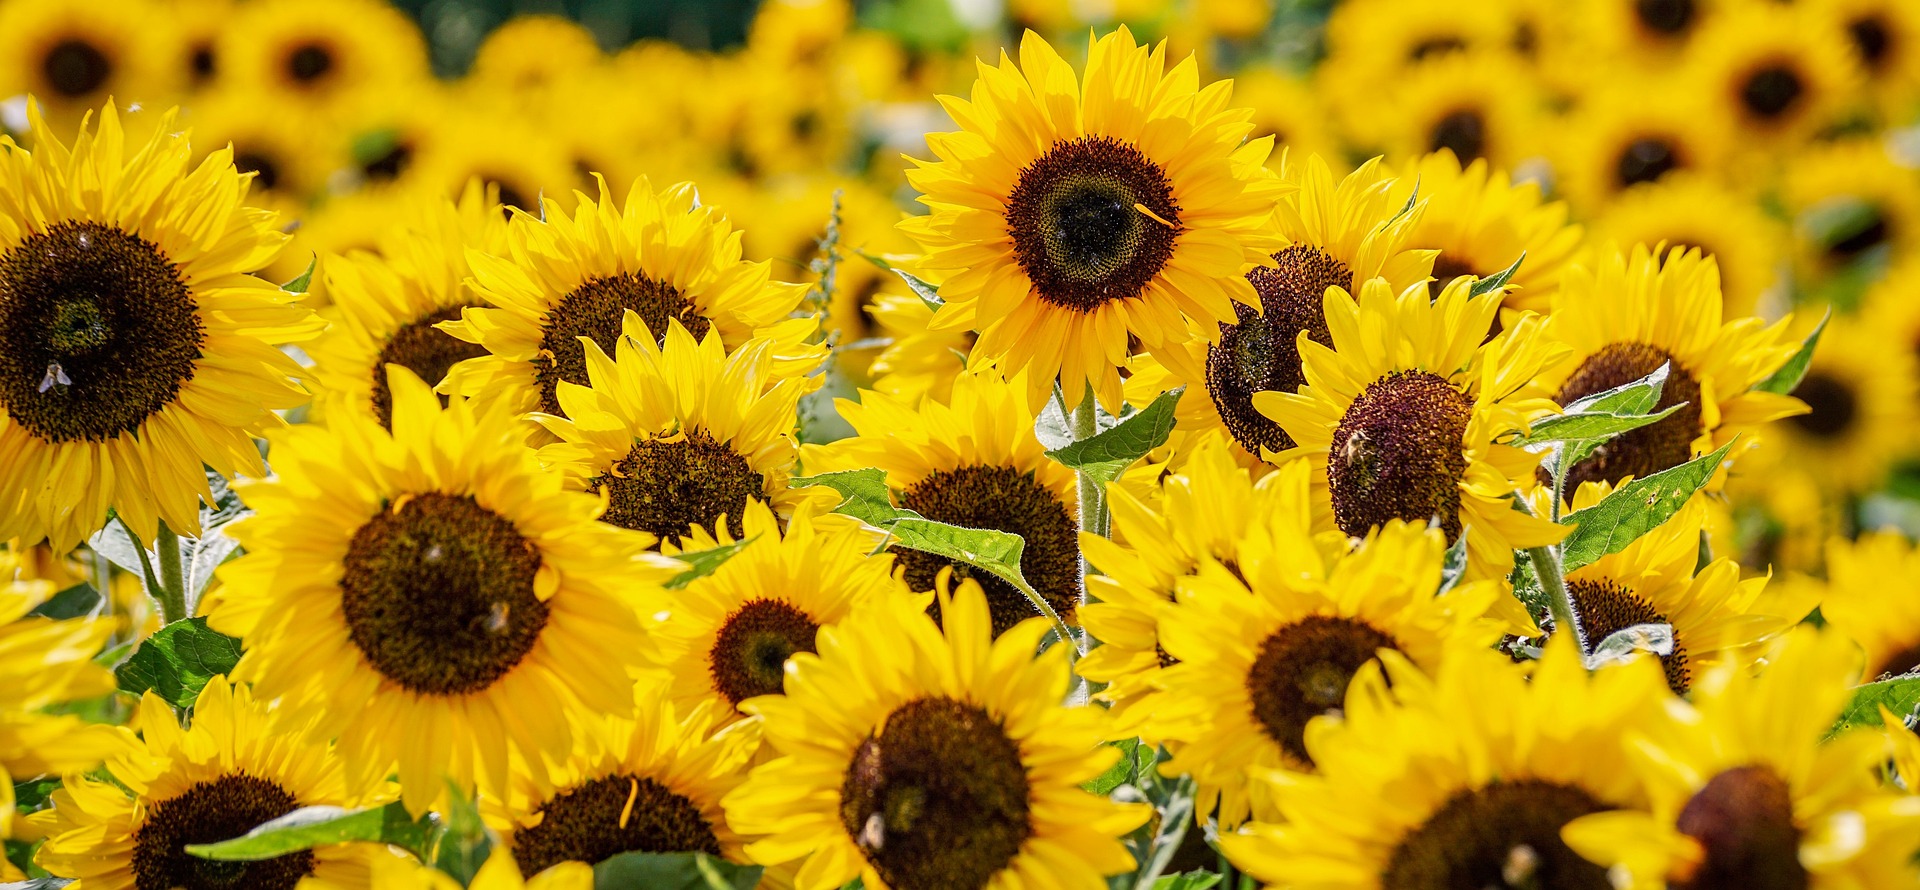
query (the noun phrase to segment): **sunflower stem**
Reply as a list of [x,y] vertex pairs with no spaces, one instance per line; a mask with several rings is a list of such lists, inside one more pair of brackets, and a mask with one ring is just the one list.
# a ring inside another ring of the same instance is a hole
[[[1558,546],[1543,546],[1526,549],[1537,578],[1547,596],[1549,609],[1558,630],[1564,630],[1571,633],[1583,657],[1590,653],[1588,642],[1566,582]],[[1524,497],[1514,497],[1514,503],[1519,511],[1528,515],[1535,515]],[[1557,490],[1553,497],[1559,497]]]
[[[1110,538],[1110,520],[1105,501],[1105,492],[1099,482],[1084,471],[1078,471],[1078,495],[1081,530]],[[1098,433],[1097,402],[1090,387],[1073,412],[1073,434],[1075,441],[1085,441]],[[1082,557],[1083,576],[1091,568]]]
[[155,538],[155,548],[159,564],[159,584],[154,594],[161,607],[163,622],[168,625],[187,617],[184,579],[178,538],[165,522],[160,521]]

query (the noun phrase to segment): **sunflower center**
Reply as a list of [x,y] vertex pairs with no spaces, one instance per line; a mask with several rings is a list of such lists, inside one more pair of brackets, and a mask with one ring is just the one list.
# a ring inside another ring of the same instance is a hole
[[[436,328],[437,323],[458,319],[463,306],[450,306],[425,313],[394,332],[382,347],[373,364],[372,407],[382,427],[391,429],[392,395],[387,382],[386,365],[396,364],[407,368],[430,386],[437,385],[453,365],[463,360],[487,354],[485,347],[458,339]],[[446,396],[440,396],[442,404],[446,405]]]
[[944,697],[916,699],[891,711],[879,735],[871,735],[855,750],[842,788],[841,818],[847,832],[888,886],[909,890],[928,888],[980,888],[1012,861],[1031,832],[1028,774],[1018,746],[994,717],[977,706]]
[[[533,361],[543,412],[557,415],[562,413],[553,391],[560,379],[579,385],[589,385],[584,348],[578,338],[588,337],[611,354],[621,334],[625,311],[634,310],[657,339],[664,342],[669,319],[677,319],[696,340],[706,337],[710,321],[700,314],[694,303],[674,286],[637,273],[626,273],[584,281],[549,311],[543,325],[540,354]],[[503,187],[499,196],[504,205],[517,206]]]
[[1695,11],[1693,0],[1635,0],[1635,14],[1643,26],[1656,33],[1669,36],[1679,34],[1687,29],[1694,19]]
[[240,837],[259,825],[292,812],[301,805],[295,797],[274,781],[237,772],[196,784],[180,795],[153,804],[133,837],[132,871],[136,890],[289,890],[314,871],[314,854],[307,850],[255,862],[220,862],[189,855],[183,849],[185,845],[217,842]]
[[1844,438],[1852,429],[1859,409],[1858,398],[1852,386],[1839,378],[1817,370],[1808,372],[1792,393],[1809,406],[1810,412],[1789,418],[1789,422],[1806,434],[1818,439],[1832,441]]
[[0,257],[0,407],[32,434],[48,442],[103,441],[138,430],[149,417],[171,403],[196,370],[205,336],[196,302],[177,269],[154,244],[112,226],[93,222],[67,221],[28,236]]
[[1535,779],[1522,779],[1459,792],[1398,843],[1381,875],[1381,890],[1545,890],[1610,890],[1611,885],[1603,868],[1580,857],[1560,840],[1560,828],[1574,819],[1611,808],[1577,787]]
[[1740,101],[1747,111],[1760,118],[1770,119],[1782,116],[1794,106],[1806,88],[1801,76],[1794,70],[1782,64],[1775,63],[1752,72],[1740,86]]
[[1875,247],[1888,242],[1890,238],[1890,228],[1887,215],[1881,207],[1869,205],[1867,218],[1847,234],[1835,240],[1827,246],[1827,252],[1835,261],[1848,262]]
[[1886,656],[1878,666],[1874,676],[1879,677],[1900,676],[1920,669],[1920,641],[1916,641],[1914,644]]
[[[529,192],[513,185],[507,177],[483,173],[478,176],[483,182],[496,188],[499,202],[503,208],[511,208],[529,212],[537,211],[536,202],[527,197]],[[538,194],[538,190],[533,190],[533,194]]]
[[1683,807],[1676,821],[1676,829],[1700,842],[1705,858],[1689,879],[1672,884],[1678,890],[1806,890],[1812,883],[1798,856],[1800,831],[1793,821],[1792,802],[1789,787],[1771,767],[1750,764],[1716,774]]
[[209,81],[217,72],[216,54],[210,42],[203,41],[193,44],[189,56],[189,68],[192,81],[197,85]]
[[1869,70],[1879,74],[1885,66],[1892,38],[1887,22],[1880,17],[1869,15],[1847,22],[1847,30],[1856,50]]
[[[1629,476],[1642,478],[1683,463],[1692,457],[1692,441],[1701,433],[1701,387],[1691,373],[1667,351],[1643,342],[1611,343],[1585,360],[1562,386],[1555,399],[1561,405],[1641,379],[1666,364],[1670,369],[1655,411],[1662,411],[1685,402],[1685,406],[1666,418],[1618,436],[1599,447],[1593,454],[1569,469],[1566,490],[1572,492],[1582,483],[1596,480],[1617,484]],[[1550,480],[1543,467],[1539,472],[1541,480]]]
[[260,189],[273,190],[280,180],[279,166],[271,156],[263,152],[252,150],[237,150],[233,157],[234,166],[241,174],[254,173],[254,182]]
[[611,501],[601,520],[625,528],[646,531],[665,542],[677,542],[695,526],[711,530],[724,514],[729,529],[736,538],[743,533],[742,519],[749,499],[763,500],[764,476],[753,469],[745,457],[697,428],[674,440],[637,440],[628,454],[609,470],[591,481],[592,491],[609,490]]
[[335,60],[330,47],[316,43],[309,43],[296,47],[287,57],[287,73],[296,82],[305,85],[310,84],[326,76],[334,68]]
[[1221,325],[1221,339],[1208,349],[1206,372],[1208,391],[1229,433],[1250,453],[1261,456],[1263,448],[1281,452],[1295,444],[1282,428],[1251,405],[1253,393],[1268,391],[1293,393],[1305,382],[1296,337],[1304,330],[1313,341],[1330,346],[1331,340],[1324,314],[1323,297],[1328,287],[1352,288],[1352,272],[1343,262],[1312,246],[1297,245],[1273,254],[1275,267],[1256,267],[1246,275],[1261,300],[1261,311],[1236,303],[1237,323]]
[[534,594],[535,577],[541,566],[540,552],[507,519],[478,504],[473,497],[430,491],[407,498],[366,522],[350,540],[341,581],[342,607],[351,640],[381,675],[416,694],[457,695],[484,690],[513,668],[534,647],[548,619],[548,606]]
[[361,169],[363,174],[369,181],[384,182],[395,180],[410,166],[414,152],[413,145],[405,141],[396,141],[386,152],[362,165]]
[[[1023,170],[1006,203],[1006,219],[1015,257],[1041,299],[1055,306],[1089,312],[1111,301],[1136,297],[1170,260],[1181,220],[1166,171],[1130,144],[1106,136],[1086,136],[1057,143]],[[1137,204],[1148,208],[1159,221],[1135,208]]]
[[1478,109],[1460,109],[1441,117],[1429,131],[1429,152],[1437,152],[1443,149],[1451,150],[1458,160],[1464,164],[1483,157],[1486,149],[1486,125],[1484,117]]
[[1418,523],[1437,519],[1451,543],[1461,531],[1459,484],[1468,466],[1462,443],[1473,408],[1466,395],[1438,375],[1423,371],[1396,371],[1369,384],[1348,408],[1334,434],[1327,470],[1337,526],[1346,534],[1358,537],[1394,518]]
[[756,599],[744,604],[725,619],[708,654],[709,668],[716,688],[735,706],[750,697],[782,693],[785,661],[797,652],[816,652],[817,623],[805,612],[782,600]]
[[1681,165],[1676,145],[1669,140],[1657,137],[1642,137],[1628,144],[1618,157],[1616,168],[1617,182],[1620,188],[1627,188],[1637,184],[1655,181]]
[[1384,648],[1399,648],[1395,639],[1369,624],[1356,619],[1314,615],[1277,629],[1265,639],[1246,679],[1256,721],[1267,736],[1301,763],[1314,763],[1303,742],[1306,725],[1315,717],[1340,711],[1344,704],[1347,688],[1354,674]]
[[70,38],[61,41],[48,50],[42,61],[42,74],[54,91],[64,96],[76,98],[92,93],[102,87],[113,73],[113,62],[101,49],[81,39]]
[[[1656,610],[1649,602],[1610,580],[1571,580],[1566,583],[1589,643],[1596,645],[1611,634],[1636,625],[1669,623],[1668,618]],[[1660,658],[1669,685],[1676,694],[1685,695],[1690,687],[1690,667],[1683,641],[1676,634],[1672,653]]]
[[[1020,564],[1023,577],[1062,617],[1070,615],[1080,599],[1078,520],[1068,507],[1030,473],[1002,466],[970,466],[932,472],[900,494],[900,505],[932,520],[974,529],[990,529],[1020,535],[1025,542]],[[999,578],[963,563],[919,551],[894,546],[893,551],[909,585],[918,592],[934,589],[940,569],[951,566],[956,580],[971,577],[981,585],[987,597],[995,636],[1040,612],[1016,587]]]
[[601,777],[558,793],[538,807],[539,824],[515,830],[512,853],[523,874],[535,874],[563,861],[596,863],[625,852],[667,853],[700,852],[720,856],[720,844],[712,826],[697,804],[653,779],[624,774]]
[[1409,61],[1420,62],[1429,58],[1465,50],[1468,44],[1462,37],[1455,35],[1433,35],[1420,40],[1413,44],[1408,51]]

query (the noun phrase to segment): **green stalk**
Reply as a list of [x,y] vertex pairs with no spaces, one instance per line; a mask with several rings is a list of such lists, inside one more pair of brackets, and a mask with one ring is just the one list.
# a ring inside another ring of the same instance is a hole
[[[1532,562],[1536,576],[1548,598],[1549,609],[1557,628],[1571,633],[1583,657],[1591,652],[1590,647],[1565,580],[1560,554],[1556,545],[1526,549],[1527,553]],[[1534,515],[1524,497],[1515,497],[1514,502],[1520,511],[1529,515]]]
[[161,607],[163,622],[168,624],[188,618],[185,596],[185,587],[178,538],[163,520],[158,526],[155,542],[159,565],[159,586],[153,592]]
[[[1081,530],[1110,538],[1110,516],[1106,508],[1104,488],[1082,471],[1078,476],[1078,494]],[[1073,412],[1073,433],[1075,441],[1085,441],[1098,433],[1097,416],[1097,403],[1090,388]],[[1088,567],[1083,557],[1082,564],[1083,574]]]

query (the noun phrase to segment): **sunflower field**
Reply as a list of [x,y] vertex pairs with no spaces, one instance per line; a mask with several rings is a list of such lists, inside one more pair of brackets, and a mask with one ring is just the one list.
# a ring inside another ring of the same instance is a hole
[[1253,890],[1920,890],[1920,1],[1859,0],[0,0],[0,890]]

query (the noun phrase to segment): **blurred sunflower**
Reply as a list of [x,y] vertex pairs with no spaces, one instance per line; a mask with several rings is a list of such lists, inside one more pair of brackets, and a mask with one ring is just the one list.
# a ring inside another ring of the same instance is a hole
[[146,890],[150,888],[241,886],[263,890],[292,890],[298,885],[365,886],[369,880],[368,859],[379,854],[359,845],[328,845],[259,861],[217,862],[186,854],[183,846],[237,838],[261,824],[308,806],[356,807],[379,803],[378,782],[349,780],[328,743],[305,738],[309,722],[272,708],[248,689],[216,675],[195,700],[190,725],[184,729],[170,706],[151,691],[142,696],[135,720],[143,739],[122,728],[119,745],[106,764],[109,777],[69,775],[44,823],[50,837],[37,855],[37,864],[90,890]]
[[[731,723],[738,705],[752,697],[782,693],[785,665],[795,652],[817,652],[816,636],[821,628],[835,626],[869,602],[879,607],[926,605],[926,597],[915,597],[893,573],[891,556],[871,556],[876,536],[856,525],[820,519],[804,508],[781,526],[765,503],[751,502],[746,510],[743,541],[751,542],[710,574],[695,580],[663,606],[672,616],[657,629],[673,673],[672,699],[677,710],[687,713],[707,702],[716,702],[715,724]],[[731,535],[721,535],[720,543],[733,543]]]
[[1266,775],[1284,819],[1220,838],[1228,858],[1250,874],[1274,884],[1395,890],[1399,888],[1528,886],[1601,890],[1610,887],[1605,869],[1579,857],[1559,838],[1562,825],[1596,812],[1644,805],[1646,792],[1628,757],[1624,737],[1656,716],[1668,696],[1658,670],[1645,661],[1588,673],[1571,641],[1553,641],[1530,673],[1483,646],[1463,646],[1447,653],[1434,679],[1427,678],[1400,653],[1388,650],[1354,676],[1342,718],[1320,718],[1307,727],[1306,747],[1320,769],[1316,775],[1270,770]]
[[437,385],[456,362],[486,354],[483,347],[457,339],[434,326],[480,304],[463,282],[470,274],[466,250],[505,253],[507,225],[496,201],[496,191],[471,180],[457,203],[441,198],[415,200],[404,208],[405,217],[380,239],[380,253],[360,251],[329,257],[321,270],[332,305],[325,313],[332,325],[307,350],[315,361],[311,373],[316,396],[325,412],[345,412],[374,419],[384,428],[392,429],[393,395],[388,388],[386,365],[397,363],[431,385]]
[[589,495],[564,491],[560,476],[541,471],[508,413],[457,399],[447,407],[410,370],[390,367],[393,433],[363,415],[342,412],[325,428],[297,426],[274,441],[276,479],[242,482],[242,496],[257,512],[230,527],[247,555],[221,566],[222,589],[206,612],[213,627],[245,641],[236,675],[300,714],[318,713],[315,736],[337,738],[351,778],[397,773],[410,811],[423,812],[457,788],[505,789],[510,759],[525,764],[540,781],[546,760],[563,758],[573,747],[575,722],[587,713],[620,716],[633,710],[631,670],[644,662],[646,640],[634,608],[682,564],[641,554],[652,538],[595,521],[601,506]]
[[[1305,742],[1311,720],[1343,708],[1352,679],[1382,651],[1393,651],[1430,670],[1438,667],[1443,649],[1455,642],[1487,648],[1508,632],[1521,633],[1532,627],[1489,617],[1497,609],[1519,616],[1518,604],[1499,581],[1470,582],[1438,596],[1445,545],[1438,530],[1394,520],[1366,535],[1352,554],[1324,552],[1305,536],[1255,533],[1232,567],[1207,560],[1198,575],[1180,580],[1177,603],[1161,613],[1160,638],[1173,663],[1153,678],[1160,691],[1141,706],[1152,712],[1150,734],[1165,739],[1174,756],[1160,768],[1169,777],[1191,773],[1199,784],[1198,812],[1210,812],[1223,829],[1247,820],[1276,821],[1282,818],[1270,786],[1255,778],[1270,769],[1311,771],[1317,763]],[[1288,524],[1307,525],[1307,467],[1300,461],[1279,473],[1295,513]]]
[[1543,368],[1533,381],[1534,392],[1563,405],[1640,379],[1666,365],[1669,371],[1656,411],[1684,405],[1664,419],[1616,437],[1566,472],[1569,491],[1590,480],[1616,485],[1672,468],[1781,418],[1804,412],[1804,407],[1789,397],[1754,389],[1798,351],[1784,320],[1770,326],[1755,316],[1724,320],[1716,261],[1694,249],[1663,252],[1640,243],[1624,254],[1611,245],[1568,269],[1542,336],[1563,347],[1561,359]]
[[966,330],[937,330],[932,327],[935,309],[918,296],[881,292],[872,301],[871,314],[880,336],[889,341],[868,365],[874,390],[911,404],[926,398],[944,402],[950,399],[954,380],[963,375],[970,362],[974,335]]
[[[261,92],[222,87],[196,96],[188,112],[194,142],[208,151],[231,147],[234,166],[242,173],[253,173],[248,196],[249,204],[279,211],[285,220],[297,220],[309,201],[324,191],[331,161],[324,147],[327,143],[302,128],[300,115],[275,113],[276,105]],[[294,275],[305,269],[307,258],[300,257]]]
[[987,598],[968,583],[945,606],[945,631],[921,614],[882,609],[820,633],[820,654],[798,653],[789,666],[790,694],[751,699],[745,710],[762,717],[774,757],[724,800],[729,821],[741,833],[767,836],[746,847],[753,860],[767,864],[798,863],[798,890],[830,890],[860,876],[869,887],[991,886],[1013,889],[1099,885],[1101,876],[1130,870],[1134,861],[1117,839],[1149,818],[1149,807],[1114,802],[1080,789],[1119,758],[1119,749],[1100,744],[1107,735],[1102,709],[1063,706],[1071,675],[1064,646],[1033,654],[1050,626],[1033,620],[993,638]]
[[1408,0],[1354,0],[1333,6],[1326,25],[1327,59],[1319,72],[1325,79],[1316,85],[1334,100],[1328,104],[1333,113],[1349,118],[1368,113],[1343,101],[1387,86],[1421,65],[1467,51],[1496,51],[1509,46],[1513,25],[1507,10],[1498,3],[1464,4],[1454,7]]
[[1670,69],[1705,23],[1723,16],[1728,8],[1740,5],[1741,0],[1589,0],[1573,10],[1590,61],[1614,70],[1614,65],[1649,69]]
[[1777,301],[1767,298],[1782,281],[1783,257],[1789,252],[1787,227],[1763,210],[1756,199],[1715,182],[1709,175],[1673,173],[1625,192],[1604,207],[1590,223],[1590,244],[1669,244],[1669,251],[1696,248],[1717,261],[1722,281],[1723,315],[1736,317],[1754,314],[1759,307]]
[[1732,146],[1729,117],[1698,93],[1660,89],[1647,79],[1629,79],[1598,85],[1583,96],[1552,144],[1556,158],[1556,188],[1578,207],[1593,212],[1605,212],[1622,194],[1643,184],[1668,181],[1671,174],[1690,172],[1713,177],[1723,171]]
[[1650,807],[1586,815],[1566,826],[1562,834],[1571,848],[1613,869],[1616,887],[1793,887],[1822,890],[1913,886],[1912,852],[1920,840],[1920,801],[1878,786],[1876,775],[1885,759],[1883,738],[1876,732],[1852,732],[1828,739],[1835,720],[1850,697],[1848,684],[1857,672],[1857,657],[1841,636],[1805,628],[1781,642],[1759,674],[1731,664],[1702,678],[1690,703],[1668,701],[1671,718],[1635,732],[1630,771],[1647,783]]
[[1371,102],[1387,106],[1371,117],[1372,125],[1357,133],[1360,139],[1380,147],[1390,158],[1409,159],[1449,149],[1463,164],[1482,159],[1507,170],[1536,153],[1536,134],[1542,125],[1536,81],[1507,53],[1460,53],[1423,65],[1389,87]]
[[742,839],[729,825],[720,800],[745,780],[750,759],[760,745],[760,722],[740,722],[714,733],[722,708],[714,702],[680,713],[662,698],[643,692],[630,718],[590,716],[581,723],[581,741],[553,774],[551,789],[516,772],[516,785],[504,800],[482,802],[487,820],[506,842],[522,874],[538,874],[565,862],[595,863],[626,852],[667,853],[699,852],[743,862]]
[[[0,686],[0,787],[42,775],[77,773],[95,768],[118,744],[117,729],[84,721],[79,715],[56,713],[60,706],[110,694],[117,685],[110,671],[93,661],[116,631],[113,619],[80,618],[55,621],[29,613],[57,592],[55,584],[29,569],[30,552],[0,550],[0,675],[6,678]],[[0,810],[0,837],[15,837],[12,805]]]
[[1826,582],[1819,607],[1826,622],[1864,649],[1865,660],[1858,672],[1847,680],[1867,683],[1885,677],[1906,674],[1920,668],[1920,604],[1904,594],[1910,583],[1920,583],[1920,554],[1902,533],[1889,529],[1863,533],[1851,541],[1841,537],[1831,538],[1826,547]]
[[1329,288],[1324,302],[1332,347],[1303,340],[1301,347],[1306,384],[1298,393],[1264,392],[1253,395],[1254,407],[1280,425],[1296,444],[1275,457],[1312,461],[1316,522],[1357,538],[1394,519],[1438,524],[1450,545],[1467,533],[1469,578],[1505,577],[1512,568],[1514,549],[1550,545],[1566,533],[1563,526],[1513,510],[1509,496],[1530,486],[1540,456],[1494,441],[1552,410],[1551,403],[1521,393],[1531,378],[1564,355],[1566,349],[1541,337],[1538,317],[1527,313],[1499,336],[1486,337],[1502,299],[1498,291],[1470,297],[1471,278],[1457,278],[1434,298],[1423,281],[1395,294],[1384,278],[1364,282],[1357,300],[1343,289]]
[[508,253],[471,257],[474,290],[489,306],[465,311],[460,321],[444,323],[443,330],[487,348],[490,354],[456,365],[440,388],[507,402],[514,412],[563,413],[555,391],[561,381],[583,386],[589,383],[583,336],[604,349],[613,348],[628,310],[634,311],[657,338],[669,334],[668,319],[676,320],[697,340],[714,331],[726,347],[737,350],[753,338],[766,338],[778,374],[805,372],[818,362],[823,350],[804,343],[817,328],[814,319],[790,317],[805,297],[806,286],[770,280],[767,263],[742,260],[739,237],[725,218],[698,202],[691,182],[658,192],[644,178],[635,182],[624,201],[617,201],[603,179],[596,198],[578,192],[575,212],[569,215],[557,201],[543,198],[540,217],[519,213],[509,222]]
[[1329,127],[1327,109],[1306,80],[1271,67],[1248,67],[1236,73],[1234,80],[1235,93],[1240,104],[1254,111],[1253,128],[1248,138],[1257,139],[1272,135],[1276,149],[1268,155],[1267,164],[1278,172],[1285,157],[1305,158],[1311,156],[1338,159],[1340,147]]
[[1911,432],[1920,421],[1920,369],[1910,344],[1898,338],[1901,332],[1872,324],[1870,319],[1835,317],[1824,332],[1807,372],[1791,395],[1808,405],[1808,412],[1769,426],[1764,435],[1784,446],[1768,458],[1788,462],[1815,477],[1829,496],[1859,493],[1879,486],[1892,462],[1912,452]]
[[161,520],[183,535],[199,533],[199,500],[212,500],[204,471],[264,473],[252,435],[281,424],[271,409],[295,407],[305,396],[291,379],[299,369],[276,345],[311,338],[323,323],[278,286],[243,274],[268,264],[284,243],[270,213],[243,207],[247,186],[224,149],[190,166],[191,148],[165,115],[151,140],[128,140],[111,106],[67,148],[34,111],[32,153],[0,136],[0,538],[48,539],[63,553],[101,526],[111,509],[139,540],[151,543]]
[[1418,198],[1426,200],[1426,212],[1416,219],[1407,243],[1438,249],[1432,272],[1436,289],[1462,275],[1484,278],[1500,273],[1524,257],[1511,281],[1506,307],[1544,312],[1558,290],[1561,273],[1581,242],[1581,229],[1569,223],[1567,208],[1563,203],[1543,201],[1538,182],[1513,182],[1507,173],[1492,168],[1483,160],[1464,165],[1446,150],[1416,160],[1396,181],[1391,195],[1397,204]]
[[431,117],[432,136],[410,143],[402,163],[402,178],[430,196],[452,196],[474,177],[498,189],[501,205],[536,215],[542,214],[542,200],[568,192],[579,180],[562,142],[536,124],[502,105],[498,94],[470,94],[451,96],[449,106]]
[[1856,262],[1885,262],[1888,258],[1912,256],[1920,249],[1920,171],[1895,159],[1889,146],[1877,137],[1826,143],[1797,153],[1787,165],[1781,181],[1780,199],[1794,222],[1795,247],[1801,273],[1812,283],[1831,278]]
[[1233,303],[1254,304],[1258,296],[1240,276],[1283,245],[1267,224],[1282,186],[1263,166],[1271,141],[1241,142],[1251,128],[1250,113],[1227,110],[1229,82],[1199,88],[1196,64],[1190,59],[1167,71],[1164,46],[1149,51],[1124,28],[1092,42],[1083,79],[1036,33],[1022,39],[1019,68],[1003,53],[998,67],[983,67],[971,99],[942,98],[961,131],[927,136],[936,161],[920,161],[906,175],[932,213],[900,223],[927,251],[919,265],[942,278],[943,307],[935,325],[980,329],[979,351],[1024,378],[1037,397],[1058,377],[1068,405],[1078,405],[1090,384],[1101,405],[1118,412],[1130,335],[1149,349],[1173,349],[1191,338],[1212,339],[1212,323],[1233,321]]
[[539,14],[517,16],[495,28],[479,45],[468,73],[468,81],[531,99],[569,78],[574,77],[599,65],[605,59],[592,32],[582,25],[563,16]]
[[1704,92],[1733,115],[1738,125],[1737,144],[1751,148],[1799,141],[1830,124],[1860,85],[1860,73],[1844,33],[1837,22],[1795,5],[1749,2],[1701,27],[1684,76],[1689,90]]
[[163,0],[165,15],[177,32],[178,43],[172,63],[176,72],[176,80],[190,92],[212,87],[220,71],[217,47],[220,35],[234,11],[237,0]]
[[1869,91],[1875,95],[1885,114],[1896,117],[1910,112],[1913,88],[1920,83],[1920,8],[1901,0],[1813,0],[1810,4],[1816,15],[1829,16],[1844,28],[1856,59],[1866,78]]
[[238,5],[214,50],[220,67],[219,82],[258,91],[280,102],[309,107],[331,107],[359,93],[407,90],[428,79],[426,46],[414,22],[398,9],[380,0],[252,0]]
[[155,103],[170,99],[181,80],[171,65],[175,38],[160,7],[150,0],[42,0],[0,4],[0,96],[31,94],[59,133],[69,132],[87,114],[112,99],[123,109],[134,103]]
[[[955,380],[949,402],[924,401],[917,406],[874,392],[861,391],[859,402],[838,398],[836,408],[858,435],[821,446],[806,446],[802,459],[810,474],[874,466],[884,471],[896,504],[933,521],[1018,534],[1025,541],[1020,563],[1022,577],[1069,623],[1082,598],[1077,485],[1075,472],[1045,456],[1045,449],[1034,433],[1036,413],[1024,381],[1005,382],[991,372],[969,372]],[[977,581],[985,591],[996,636],[1040,613],[1025,595],[1006,581],[946,558],[895,546],[892,551],[908,585],[916,592],[933,591],[942,572]]]

